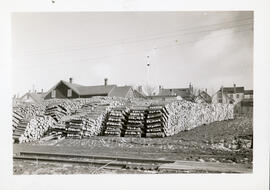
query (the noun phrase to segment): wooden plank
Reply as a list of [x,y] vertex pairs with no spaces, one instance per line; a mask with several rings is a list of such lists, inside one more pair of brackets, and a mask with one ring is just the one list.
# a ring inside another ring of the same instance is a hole
[[160,171],[175,171],[179,170],[196,171],[206,171],[210,172],[227,173],[252,173],[252,168],[248,168],[250,167],[248,165],[240,164],[219,163],[211,162],[205,162],[185,161],[176,161],[176,162],[168,164],[162,164],[159,168]]

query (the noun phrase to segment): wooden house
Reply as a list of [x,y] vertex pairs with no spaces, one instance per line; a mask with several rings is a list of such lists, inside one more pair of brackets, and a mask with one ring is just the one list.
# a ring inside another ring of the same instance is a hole
[[108,85],[107,83],[107,79],[105,79],[105,81],[104,85],[92,86],[85,86],[73,83],[72,79],[71,77],[69,82],[68,82],[61,80],[48,91],[45,96],[44,99],[51,99],[58,98],[56,99],[66,98],[70,99],[79,98],[90,98],[96,96],[101,96],[118,97],[129,98],[133,98],[133,91],[131,86],[124,86],[118,87],[115,85]]
[[236,87],[235,83],[233,87],[221,87],[220,90],[218,90],[212,98],[213,103],[227,103],[236,104],[242,100],[244,99],[244,87]]

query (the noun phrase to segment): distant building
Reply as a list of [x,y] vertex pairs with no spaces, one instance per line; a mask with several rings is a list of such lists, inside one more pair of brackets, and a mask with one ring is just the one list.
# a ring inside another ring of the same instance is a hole
[[245,90],[244,93],[244,99],[253,99],[253,90]]
[[240,114],[248,114],[248,113],[252,114],[253,112],[253,90],[245,90],[244,93],[244,99],[237,103],[234,108],[234,112]]
[[133,98],[133,91],[131,86],[122,86],[118,87],[115,85],[108,85],[108,81],[106,78],[104,81],[104,85],[92,86],[85,86],[73,83],[72,77],[68,82],[62,80],[60,81],[49,90],[46,94],[44,99],[52,99],[56,98],[61,99],[65,98],[69,99],[78,98],[90,98],[96,96],[101,96],[118,97],[129,98]]
[[234,104],[234,113],[239,114],[253,113],[253,90],[245,90],[244,87],[237,87],[234,83],[234,86],[232,87],[221,87],[219,91],[217,91],[215,95],[212,98],[212,102],[215,103],[227,103]]
[[140,90],[133,89],[133,94],[134,98],[137,98],[146,99],[146,95],[142,92],[138,91]]
[[212,103],[212,98],[207,92],[207,90],[203,91],[200,91],[198,95],[196,96],[194,101],[197,103],[210,103],[208,104]]
[[244,87],[236,87],[235,83],[233,87],[221,87],[219,91],[212,97],[213,103],[224,103],[237,104],[239,102],[244,99]]
[[40,92],[28,92],[23,95],[19,100],[22,102],[35,103],[42,103],[40,102],[44,101],[44,97],[46,93],[43,92],[43,90]]
[[164,97],[168,99],[181,99],[189,101],[194,101],[195,97],[193,89],[193,87],[190,83],[189,88],[172,88],[168,89],[162,88],[160,85],[159,90],[159,92],[157,96]]

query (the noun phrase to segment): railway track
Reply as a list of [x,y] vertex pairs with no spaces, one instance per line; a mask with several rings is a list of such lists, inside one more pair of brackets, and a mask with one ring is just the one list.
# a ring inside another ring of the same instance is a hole
[[100,169],[113,169],[117,170],[121,169],[138,170],[143,170],[156,171],[161,173],[172,172],[180,173],[185,171],[194,172],[198,171],[203,172],[229,173],[251,173],[253,169],[246,165],[240,164],[217,163],[211,162],[182,161],[175,160],[153,159],[138,158],[124,157],[106,156],[100,155],[84,155],[76,154],[58,153],[40,152],[22,151],[18,154],[13,156],[13,160],[24,160],[40,162],[52,162],[61,163],[82,164],[91,165],[97,167]]
[[61,163],[84,164],[89,164],[94,166],[98,166],[107,169],[105,168],[112,169],[131,169],[152,170],[158,170],[159,166],[163,164],[167,164],[176,162],[174,160],[170,160],[148,159],[139,158],[121,157],[108,156],[92,155],[88,155],[68,154],[56,153],[34,152],[20,152],[19,155],[15,155],[13,156],[13,160],[28,160],[33,161],[56,162]]

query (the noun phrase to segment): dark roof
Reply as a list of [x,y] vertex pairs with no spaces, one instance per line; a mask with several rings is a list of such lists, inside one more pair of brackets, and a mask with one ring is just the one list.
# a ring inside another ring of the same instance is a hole
[[177,94],[172,91],[173,90],[167,89],[161,89],[161,90],[158,94],[158,96],[176,96]]
[[62,81],[64,84],[68,86],[80,95],[98,95],[109,94],[116,85],[107,85],[89,86],[85,86],[73,83],[65,82],[67,81]]
[[126,97],[129,91],[133,89],[132,88],[131,86],[123,86],[121,87],[117,87],[113,88],[111,92],[109,94],[110,97]]
[[83,96],[88,96],[86,95],[94,96],[103,95],[107,95],[113,97],[126,97],[130,89],[131,91],[133,87],[129,86],[124,86],[118,87],[115,85],[108,85],[86,86],[81,85],[73,83],[70,83],[62,80],[59,82],[49,90],[46,94],[50,93],[53,89],[61,83],[65,84],[67,86],[71,89],[75,91],[78,95]]
[[245,90],[244,93],[246,95],[252,95],[253,94],[253,90]]
[[184,99],[187,100],[191,100],[192,96],[192,94],[189,88],[175,88],[171,89],[161,89],[160,93],[157,95],[162,96],[180,96]]
[[[223,87],[223,92],[226,93],[230,93],[228,94],[234,93],[234,87]],[[235,87],[236,93],[244,93],[244,87]],[[221,92],[221,89],[220,90]]]
[[201,98],[207,103],[211,103],[212,101],[212,100],[211,96],[204,91],[202,91],[202,93],[201,91],[197,97]]
[[139,91],[135,89],[134,88],[133,93],[134,98],[145,98],[146,96],[146,94],[145,96],[143,92],[139,92]]

